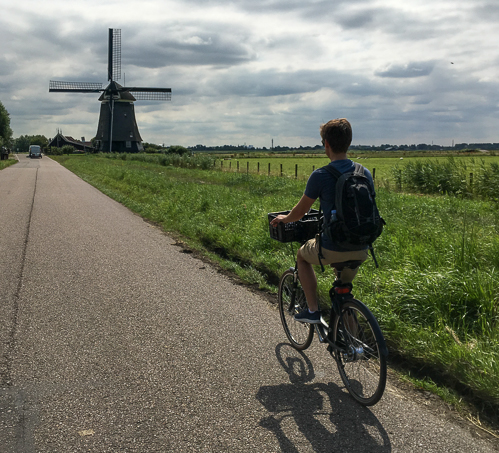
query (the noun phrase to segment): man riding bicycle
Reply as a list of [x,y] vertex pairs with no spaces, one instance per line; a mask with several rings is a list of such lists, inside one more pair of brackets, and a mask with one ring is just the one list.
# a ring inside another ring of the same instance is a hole
[[[295,321],[315,324],[320,323],[320,313],[317,300],[317,281],[313,265],[337,263],[352,260],[365,261],[368,256],[368,247],[362,250],[349,250],[341,247],[322,233],[321,237],[317,236],[306,242],[297,252],[297,263],[301,284],[307,300],[308,308],[295,315]],[[336,180],[332,174],[322,167],[312,173],[308,179],[304,194],[294,208],[286,215],[278,215],[271,223],[272,227],[282,222],[286,223],[298,221],[309,211],[318,197],[324,214],[324,222],[330,221],[331,211],[336,209],[335,202],[335,194]],[[352,140],[352,131],[350,123],[345,119],[336,119],[320,126],[320,133],[327,157],[332,161],[328,163],[343,174],[354,170],[355,165],[347,156],[347,152]],[[354,269],[345,268],[341,274],[341,283],[351,283],[358,271],[358,267]],[[372,176],[368,169],[364,169],[365,174],[374,187]]]

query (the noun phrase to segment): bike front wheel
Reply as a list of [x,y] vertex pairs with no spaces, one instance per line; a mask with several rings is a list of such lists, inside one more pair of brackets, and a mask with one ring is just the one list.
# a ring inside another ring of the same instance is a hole
[[294,320],[294,315],[300,312],[307,307],[306,299],[298,277],[295,286],[294,275],[294,271],[290,268],[282,276],[279,284],[278,301],[281,320],[285,333],[292,346],[298,350],[304,350],[308,348],[312,342],[314,333],[312,324],[307,323],[302,323]]
[[354,299],[343,304],[341,308],[341,315],[335,317],[332,327],[333,338],[335,342],[342,350],[336,350],[335,355],[340,376],[350,394],[360,403],[367,406],[375,405],[382,396],[386,385],[387,369],[386,360],[387,352],[384,339],[378,324],[374,316],[364,304]]

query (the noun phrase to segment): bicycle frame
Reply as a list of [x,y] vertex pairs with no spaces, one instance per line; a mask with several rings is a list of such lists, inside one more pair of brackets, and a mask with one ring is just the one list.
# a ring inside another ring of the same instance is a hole
[[[352,292],[352,284],[339,284],[338,281],[341,276],[341,271],[338,271],[337,278],[329,292],[331,302],[330,321],[331,326],[337,316],[340,325],[340,329],[343,333],[348,331],[345,327],[343,317],[341,314],[341,308],[344,303],[354,299]],[[321,317],[321,324],[313,324],[314,329],[318,337],[320,343],[328,343],[328,351],[332,354],[336,351],[342,354],[347,354],[351,358],[348,360],[354,360],[358,358],[358,351],[349,348],[349,342],[347,341],[345,347],[341,347],[330,337],[329,326],[325,320]],[[296,292],[298,277],[298,272],[297,261],[294,268],[290,268],[293,272],[293,290],[290,303],[287,311],[291,313],[295,305],[296,297]],[[380,354],[388,356],[388,348],[384,342],[380,345]],[[364,305],[362,302],[357,300],[357,303]]]
[[[335,292],[335,285],[331,288],[329,293],[331,302],[330,319],[330,324],[333,324],[335,317],[339,318],[340,327],[343,332],[346,330],[343,322],[343,317],[340,315],[341,311],[341,307],[344,302],[353,298],[351,291],[351,284],[349,287],[345,286],[340,287],[349,290],[339,294]],[[328,348],[329,352],[338,351],[341,353],[345,353],[348,351],[344,348],[340,347],[330,338],[329,326],[321,317],[321,324],[315,324],[314,327],[320,342],[323,343],[328,343]]]
[[366,406],[375,405],[382,397],[386,384],[388,350],[380,327],[373,313],[360,301],[352,296],[352,283],[341,283],[341,274],[344,269],[355,269],[363,263],[359,260],[347,260],[330,264],[336,271],[336,279],[329,292],[331,304],[329,320],[321,317],[319,323],[308,324],[297,321],[295,315],[307,307],[306,298],[300,280],[297,263],[283,273],[279,283],[278,301],[280,316],[287,338],[295,349],[302,351],[310,347],[315,332],[320,342],[325,344],[329,353],[336,362],[340,376],[347,390],[360,403]]

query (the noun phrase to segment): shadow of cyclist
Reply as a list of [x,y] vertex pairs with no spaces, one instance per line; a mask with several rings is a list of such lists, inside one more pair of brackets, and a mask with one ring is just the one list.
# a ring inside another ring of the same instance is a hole
[[276,348],[276,355],[279,362],[288,375],[291,383],[272,386],[261,386],[256,397],[271,414],[260,421],[260,425],[273,432],[278,440],[282,451],[295,452],[302,450],[307,440],[315,452],[390,452],[391,448],[389,437],[378,420],[370,410],[360,405],[334,383],[311,383],[315,376],[312,363],[304,353],[296,350],[287,344],[279,344]]

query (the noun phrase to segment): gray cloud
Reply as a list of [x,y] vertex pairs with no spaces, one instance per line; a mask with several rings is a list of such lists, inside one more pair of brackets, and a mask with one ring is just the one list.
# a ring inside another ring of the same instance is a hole
[[[3,44],[0,59],[0,99],[10,113],[14,134],[42,133],[50,137],[59,126],[69,135],[91,137],[95,134],[100,104],[94,95],[48,93],[48,80],[88,81],[105,82],[107,66],[107,28],[114,25],[122,28],[122,69],[128,85],[172,87],[172,103],[136,102],[138,123],[145,140],[180,144],[245,142],[268,145],[272,136],[283,145],[318,144],[318,125],[333,117],[346,116],[352,120],[355,142],[417,142],[453,138],[462,141],[496,141],[499,98],[497,34],[494,21],[499,16],[499,5],[490,1],[476,1],[466,9],[457,6],[450,10],[438,0],[432,4],[432,15],[411,5],[404,8],[379,6],[371,0],[353,1],[242,0],[229,2],[192,0],[172,1],[168,10],[158,3],[158,18],[141,16],[135,5],[124,0],[111,26],[103,18],[105,5],[94,4],[92,19],[75,9],[60,8],[60,15],[17,11],[12,7],[0,17],[0,38]],[[219,14],[225,3],[226,14]]]
[[144,67],[153,68],[159,68],[174,65],[197,66],[209,65],[218,66],[229,66],[242,64],[254,60],[255,56],[249,47],[219,33],[199,32],[182,40],[162,39],[157,42],[140,46],[140,53],[137,45],[133,44],[126,49],[127,54],[134,55],[126,58],[125,62]]
[[375,71],[375,75],[380,77],[399,78],[409,78],[422,77],[430,75],[434,67],[435,63],[432,61],[424,61],[422,62],[410,62],[406,64],[391,64],[387,67],[383,69],[379,69]]

